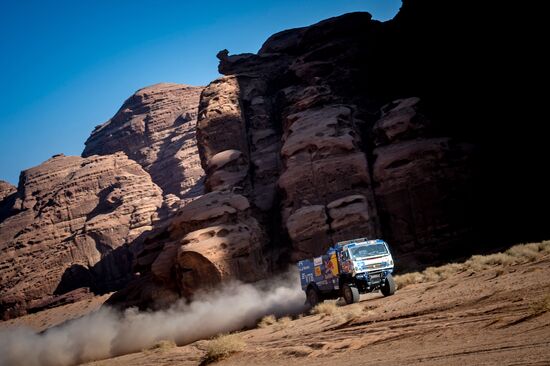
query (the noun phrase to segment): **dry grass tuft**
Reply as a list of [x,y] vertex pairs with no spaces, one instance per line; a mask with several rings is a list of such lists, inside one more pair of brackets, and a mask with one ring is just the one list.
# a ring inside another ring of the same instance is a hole
[[143,351],[164,351],[177,347],[176,343],[174,341],[170,340],[160,340],[152,346]]
[[411,284],[413,284],[420,283],[424,281],[424,278],[422,274],[418,272],[413,272],[411,273],[407,273],[402,275],[398,275],[394,276],[394,280],[398,288],[403,288]]
[[331,315],[335,314],[338,310],[338,307],[335,301],[325,301],[323,302],[318,304],[313,308],[311,309],[311,313],[314,314],[320,314],[324,316]]
[[340,319],[346,321],[350,321],[355,319],[361,316],[364,312],[364,307],[358,304],[352,304],[350,305],[338,308],[339,312],[338,316],[339,314]]
[[274,329],[278,331],[289,327],[291,324],[292,320],[291,318],[287,316],[288,317],[283,317],[277,320],[277,322],[274,326]]
[[548,294],[542,299],[532,304],[530,308],[532,315],[536,316],[540,315],[544,313],[550,312],[550,294]]
[[507,254],[513,257],[529,261],[533,261],[547,254],[550,254],[550,241],[544,241],[540,243],[521,244],[512,247],[505,252]]
[[365,307],[359,304],[342,305],[338,305],[338,301],[326,301],[315,306],[311,311],[312,314],[320,314],[323,318],[327,317],[331,317],[334,323],[338,323],[343,322],[350,321],[364,315]]
[[458,273],[470,270],[475,272],[497,266],[504,267],[522,263],[532,262],[546,255],[550,254],[550,241],[544,241],[540,243],[519,244],[512,247],[502,253],[498,253],[487,255],[475,255],[463,263],[452,263],[438,267],[428,267],[425,271],[404,274],[395,276],[394,279],[399,289],[411,284],[442,281]]
[[238,335],[232,334],[224,334],[216,337],[209,342],[207,346],[206,353],[201,362],[201,365],[206,365],[226,358],[233,354],[241,351],[245,349],[246,343]]
[[267,315],[262,318],[258,324],[258,327],[261,328],[265,328],[274,324],[277,323],[277,320],[275,316],[273,315]]
[[494,253],[496,254],[484,255],[475,255],[465,262],[466,269],[471,269],[475,271],[483,270],[491,266],[509,266],[517,263],[515,258],[506,253]]
[[276,331],[284,329],[290,326],[292,321],[292,318],[288,316],[282,317],[278,319],[273,315],[268,315],[264,317],[263,317],[259,323],[258,322],[258,327],[261,328],[266,328],[272,326],[273,326]]

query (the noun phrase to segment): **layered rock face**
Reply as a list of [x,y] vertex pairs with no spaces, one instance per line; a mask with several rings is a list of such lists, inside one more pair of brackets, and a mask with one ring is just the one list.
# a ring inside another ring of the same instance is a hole
[[200,94],[203,88],[171,83],[161,83],[139,90],[127,100],[113,118],[96,128],[86,142],[83,158],[93,155],[106,155],[121,151],[127,154],[129,158],[139,163],[151,176],[154,182],[162,189],[165,196],[174,195],[169,201],[173,202],[176,197],[186,202],[203,193],[202,178],[204,174],[198,158],[195,131],[197,108]]
[[[161,307],[179,297],[191,297],[197,289],[218,285],[222,280],[236,279],[247,281],[255,281],[265,277],[269,269],[270,255],[264,252],[269,239],[268,230],[263,222],[266,216],[256,204],[270,209],[273,203],[276,182],[273,175],[266,174],[256,192],[252,187],[253,182],[249,174],[251,154],[247,138],[247,132],[240,102],[240,89],[235,78],[229,77],[214,82],[203,91],[199,108],[199,121],[197,127],[197,136],[202,164],[206,172],[205,186],[208,192],[178,210],[166,226],[146,240],[143,251],[138,255],[136,268],[141,277],[129,287],[115,295],[109,302],[146,307]],[[265,148],[255,156],[259,159],[263,156],[278,157],[277,145],[270,149],[267,142]],[[277,144],[277,140],[271,140],[272,144]],[[268,169],[269,165],[264,165],[263,170]]]
[[89,288],[93,291],[109,291],[127,282],[131,275],[132,253],[128,245],[146,231],[151,229],[156,219],[156,212],[162,203],[162,193],[141,166],[122,153],[112,155],[84,157],[57,155],[40,165],[22,172],[19,187],[10,201],[11,206],[5,209],[5,217],[0,224],[0,256],[2,260],[0,268],[0,310],[4,318],[15,316],[60,302],[78,288]]
[[16,192],[17,188],[9,183],[4,181],[0,180],[0,203],[10,196],[11,195]]
[[360,133],[357,126],[360,122],[353,116],[354,106],[343,104],[329,104],[324,106],[311,108],[294,113],[290,113],[284,117],[286,123],[281,154],[284,164],[279,181],[279,185],[283,192],[282,207],[282,218],[293,244],[293,258],[296,260],[315,255],[337,241],[364,235],[377,236],[376,214],[366,156],[360,149],[361,144]]
[[0,304],[3,317],[9,317],[64,302],[69,302],[86,295],[86,291],[102,292],[119,288],[131,278],[135,253],[140,251],[144,232],[152,229],[154,224],[162,226],[176,209],[204,193],[203,172],[197,150],[195,131],[198,101],[202,88],[176,84],[163,83],[140,89],[125,102],[113,118],[95,129],[86,143],[83,158],[56,156],[39,166],[23,172],[19,189],[0,181],[0,233],[2,282],[0,288]]
[[[367,158],[361,150],[362,141],[360,127],[365,122],[357,115],[355,106],[345,103],[344,99],[331,90],[331,86],[310,74],[315,71],[305,66],[301,58],[286,53],[266,53],[266,50],[290,48],[296,51],[296,42],[306,31],[302,29],[277,35],[268,40],[258,55],[229,56],[224,52],[220,54],[220,71],[233,75],[217,80],[205,90],[226,90],[218,84],[237,85],[231,89],[240,91],[237,105],[241,107],[240,122],[231,124],[241,129],[228,143],[212,142],[211,135],[216,133],[217,120],[224,119],[218,114],[217,119],[209,118],[208,114],[199,114],[198,134],[201,144],[202,160],[209,172],[217,168],[215,152],[220,155],[238,150],[241,160],[237,185],[244,188],[244,194],[250,197],[257,216],[266,227],[266,231],[277,232],[282,230],[286,235],[271,237],[270,245],[282,247],[288,237],[292,244],[291,257],[293,261],[319,254],[334,242],[367,233],[377,234],[376,213]],[[316,81],[309,86],[307,82],[312,76]],[[319,63],[315,61],[312,69],[317,69]],[[297,75],[304,76],[303,85]]]

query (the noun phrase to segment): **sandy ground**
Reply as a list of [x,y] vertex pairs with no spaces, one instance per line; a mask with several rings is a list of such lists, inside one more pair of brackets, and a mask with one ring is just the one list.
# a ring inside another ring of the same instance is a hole
[[96,310],[108,299],[111,294],[107,294],[102,296],[98,296],[71,304],[66,305],[42,311],[6,321],[0,321],[0,329],[7,327],[18,326],[24,326],[29,327],[37,331],[41,331],[64,322],[71,319],[77,318]]
[[[397,291],[394,296],[385,298],[378,293],[363,296],[359,304],[339,307],[336,314],[304,315],[282,326],[276,325],[245,331],[238,334],[247,342],[245,350],[216,363],[216,365],[310,365],[315,364],[345,365],[356,364],[383,365],[508,365],[550,365],[550,312],[541,312],[539,305],[546,299],[550,299],[550,255],[536,262],[506,267],[496,267],[478,272],[466,271],[443,281],[411,285]],[[203,340],[182,347],[160,348],[89,363],[88,366],[125,365],[199,365],[209,341]],[[39,331],[96,310],[107,299],[107,295],[0,323],[0,328],[10,325],[26,325]]]
[[[550,312],[540,312],[535,309],[550,295],[550,259],[548,256],[536,262],[508,267],[498,267],[478,272],[467,271],[440,282],[411,285],[386,298],[377,293],[363,296],[360,303],[340,308],[337,315],[306,315],[291,322],[285,327],[270,326],[241,332],[240,336],[247,342],[245,350],[220,361],[215,365],[350,365],[354,364],[395,365],[550,365]],[[198,365],[205,352],[208,341],[199,341],[186,346],[145,351],[101,361],[93,362],[87,365]]]

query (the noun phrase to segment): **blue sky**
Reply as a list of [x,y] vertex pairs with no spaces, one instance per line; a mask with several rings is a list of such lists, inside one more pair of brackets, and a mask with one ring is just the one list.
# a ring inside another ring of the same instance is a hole
[[370,11],[375,19],[384,20],[391,19],[400,7],[400,0],[315,0],[237,1],[98,0],[92,1],[58,0],[0,0],[0,178],[16,185],[20,171],[39,164],[54,154],[81,155],[85,141],[94,127],[110,118],[118,109],[125,99],[139,88],[159,82],[173,82],[204,86],[218,76],[216,53],[226,47],[231,53],[256,52],[267,37],[276,32],[290,28],[309,25],[326,18],[354,11]]

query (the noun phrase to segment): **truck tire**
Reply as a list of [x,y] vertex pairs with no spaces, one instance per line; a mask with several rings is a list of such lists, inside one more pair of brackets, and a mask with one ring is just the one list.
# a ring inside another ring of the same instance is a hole
[[354,303],[359,302],[360,297],[359,290],[355,286],[348,284],[344,284],[342,288],[342,292],[344,300],[345,300],[346,304],[350,304]]
[[385,296],[390,296],[394,294],[396,290],[396,286],[393,278],[391,274],[387,274],[384,284],[381,288],[381,293]]
[[309,286],[306,291],[306,298],[307,298],[306,302],[312,307],[316,306],[318,303],[322,302],[321,296],[319,291],[316,286]]

